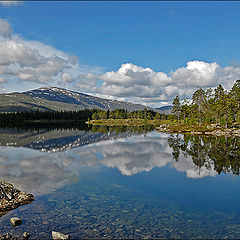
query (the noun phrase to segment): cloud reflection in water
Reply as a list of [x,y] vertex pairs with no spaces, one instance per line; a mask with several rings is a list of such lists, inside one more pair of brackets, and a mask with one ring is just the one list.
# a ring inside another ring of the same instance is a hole
[[25,191],[34,193],[39,195],[49,193],[60,187],[70,183],[77,182],[81,176],[81,171],[93,171],[94,169],[100,171],[102,166],[113,168],[117,168],[123,175],[129,176],[146,171],[147,172],[156,167],[163,167],[168,164],[172,167],[181,172],[185,172],[187,177],[194,178],[199,178],[207,176],[217,176],[213,166],[207,168],[204,166],[200,168],[195,165],[190,157],[184,157],[181,153],[178,161],[172,159],[172,150],[169,146],[168,141],[169,135],[153,132],[148,134],[147,137],[142,135],[99,142],[88,145],[80,148],[76,148],[63,152],[50,154],[30,149],[9,147],[0,147],[0,172],[1,178],[12,183],[17,187]]

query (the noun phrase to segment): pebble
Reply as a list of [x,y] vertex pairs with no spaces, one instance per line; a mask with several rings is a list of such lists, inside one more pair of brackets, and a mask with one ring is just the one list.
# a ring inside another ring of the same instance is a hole
[[7,233],[1,236],[0,237],[1,240],[5,240],[12,239],[12,238],[11,234]]
[[10,219],[10,223],[11,223],[13,227],[14,225],[14,227],[22,224],[22,219],[17,217],[14,217]]
[[52,238],[58,240],[63,239],[61,240],[65,240],[70,239],[70,235],[69,234],[67,235],[64,234],[59,232],[52,231]]
[[28,240],[30,237],[30,233],[28,232],[24,232],[23,235],[23,240]]

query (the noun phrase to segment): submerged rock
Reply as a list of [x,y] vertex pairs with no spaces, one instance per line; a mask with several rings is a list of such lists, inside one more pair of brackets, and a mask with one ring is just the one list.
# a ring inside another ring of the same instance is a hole
[[12,239],[12,235],[9,233],[7,233],[3,235],[0,235],[0,240],[7,240]]
[[13,227],[14,225],[14,227],[22,224],[22,219],[17,217],[14,217],[10,219],[10,223],[11,223]]
[[70,235],[69,234],[67,235],[64,234],[59,232],[52,231],[52,238],[55,240],[55,239],[58,240],[62,239],[63,240],[70,239]]
[[23,240],[28,240],[30,237],[30,233],[28,232],[24,232],[23,235]]
[[0,180],[0,216],[4,215],[7,211],[14,209],[22,205],[24,205],[34,201],[34,197],[32,194],[28,194],[17,189],[11,184]]

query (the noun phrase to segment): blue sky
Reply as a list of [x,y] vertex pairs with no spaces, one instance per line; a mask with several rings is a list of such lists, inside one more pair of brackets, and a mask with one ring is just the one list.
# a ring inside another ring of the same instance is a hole
[[[95,95],[141,103],[156,106],[168,104],[177,93],[183,98],[190,96],[197,87],[215,87],[221,82],[227,90],[234,81],[240,78],[240,56],[239,51],[240,43],[240,2],[25,2],[18,4],[0,4],[0,17],[3,23],[9,24],[9,33],[1,40],[5,45],[9,39],[17,44],[14,49],[21,48],[21,55],[17,59],[12,57],[8,62],[2,62],[2,66],[8,66],[8,70],[0,71],[0,92],[21,91],[43,86],[58,86]],[[29,54],[24,53],[29,47],[34,53],[33,65],[25,61]],[[0,68],[2,60],[9,52],[1,51],[0,56]],[[48,47],[52,47],[52,55],[47,54]],[[36,51],[42,57],[36,57]],[[24,44],[24,50],[19,45]],[[74,65],[71,59],[75,59]],[[9,68],[13,72],[9,74]],[[54,56],[58,56],[57,60]]]

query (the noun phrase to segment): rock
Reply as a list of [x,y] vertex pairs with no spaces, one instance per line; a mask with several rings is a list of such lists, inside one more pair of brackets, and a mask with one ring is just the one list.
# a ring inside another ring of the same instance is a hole
[[10,219],[10,223],[11,223],[13,227],[14,225],[14,227],[22,224],[22,219],[21,219],[17,217],[14,217]]
[[0,216],[4,215],[7,211],[11,210],[20,206],[23,205],[30,203],[33,201],[34,201],[34,196],[31,194],[29,194],[22,192],[14,187],[12,184],[0,180]]
[[0,237],[1,240],[5,240],[12,239],[12,237],[10,233],[7,233],[1,236]]
[[28,232],[24,232],[23,235],[23,240],[28,240],[30,237],[30,233]]
[[58,240],[63,239],[61,240],[70,239],[70,235],[66,235],[62,233],[58,232],[52,231],[52,238]]

